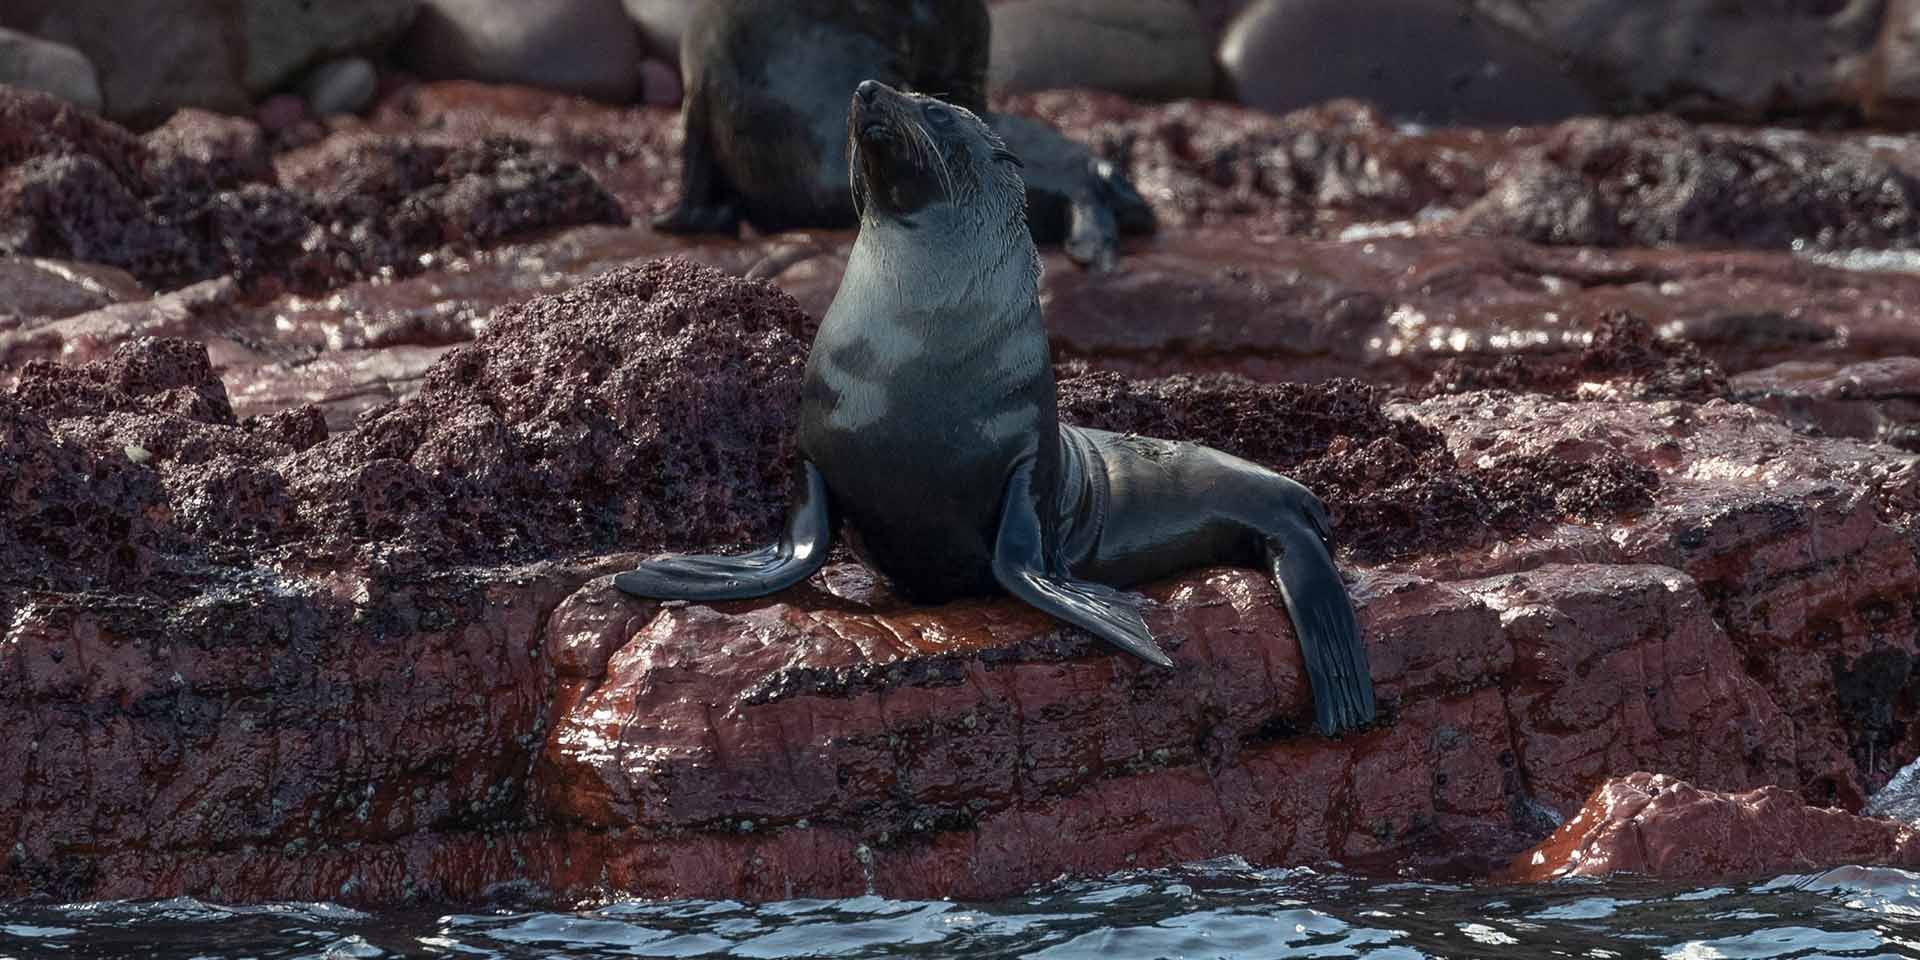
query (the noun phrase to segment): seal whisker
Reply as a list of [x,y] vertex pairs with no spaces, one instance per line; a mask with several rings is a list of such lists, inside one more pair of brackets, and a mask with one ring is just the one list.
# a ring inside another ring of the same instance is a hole
[[929,168],[937,163],[942,185],[943,195],[950,203],[955,199],[950,170],[947,164],[944,154],[939,151],[934,143],[930,133],[921,122],[914,121],[911,125],[924,149],[923,156],[928,162]]

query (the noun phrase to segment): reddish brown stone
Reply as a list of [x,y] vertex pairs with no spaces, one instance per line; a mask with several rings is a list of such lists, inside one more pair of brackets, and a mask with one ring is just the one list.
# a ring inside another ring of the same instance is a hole
[[1774,876],[1842,865],[1884,865],[1920,868],[1920,834],[1904,823],[1812,807],[1789,791],[1773,786],[1737,793],[1700,789],[1680,778],[1640,772],[1609,780],[1596,789],[1579,814],[1539,846],[1515,859],[1504,872],[1505,879],[1526,882],[1632,873],[1678,882],[1718,882]]

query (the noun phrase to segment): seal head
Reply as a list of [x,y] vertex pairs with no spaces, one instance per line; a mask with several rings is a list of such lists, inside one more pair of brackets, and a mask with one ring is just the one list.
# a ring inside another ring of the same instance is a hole
[[[978,116],[960,106],[905,92],[870,79],[858,84],[849,109],[848,132],[849,165],[855,209],[864,221],[870,210],[877,216],[907,221],[928,205],[943,201],[957,209],[971,209],[986,193],[1020,199],[1013,213],[1024,223],[1024,186],[1018,171],[1021,163]],[[981,183],[982,172],[996,182]],[[977,163],[984,155],[991,163]]]

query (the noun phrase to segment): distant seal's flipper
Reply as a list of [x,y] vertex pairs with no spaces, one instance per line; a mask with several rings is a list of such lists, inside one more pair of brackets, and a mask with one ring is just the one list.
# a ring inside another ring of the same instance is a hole
[[1035,492],[1032,487],[1033,462],[1023,460],[1013,471],[1005,491],[1001,519],[994,549],[993,574],[1000,586],[1029,605],[1086,630],[1140,658],[1162,666],[1173,667],[1172,659],[1157,645],[1134,603],[1118,591],[1106,586],[1050,572],[1044,549],[1044,536],[1035,506]]
[[1317,502],[1278,519],[1266,531],[1266,558],[1298,636],[1312,691],[1317,725],[1324,734],[1332,735],[1372,723],[1376,715],[1370,667],[1351,603],[1331,557],[1325,537],[1325,523],[1312,512]]
[[828,490],[823,476],[811,462],[804,462],[799,495],[791,509],[782,541],[738,556],[702,556],[668,555],[643,561],[637,569],[615,576],[614,585],[622,592],[651,599],[709,601],[752,598],[774,593],[807,579],[825,564],[833,534]]

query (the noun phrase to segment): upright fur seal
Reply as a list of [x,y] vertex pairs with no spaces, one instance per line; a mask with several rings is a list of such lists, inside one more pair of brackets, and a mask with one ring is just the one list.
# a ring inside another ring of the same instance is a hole
[[[934,94],[984,116],[991,24],[982,0],[705,0],[682,36],[684,146],[681,196],[676,206],[653,221],[658,229],[684,233],[734,233],[743,218],[765,232],[856,224],[844,146],[844,99],[859,81],[869,78]],[[990,117],[991,122],[1028,162],[1027,184],[1034,207],[1033,232],[1040,242],[1065,241],[1069,254],[1082,263],[1110,266],[1119,234],[1152,232],[1154,215],[1132,186],[1109,165],[1043,124],[1018,117]]]
[[1026,226],[1020,162],[971,111],[869,80],[858,84],[849,117],[852,192],[861,221],[843,281],[809,351],[797,443],[804,457],[799,494],[781,542],[740,556],[664,556],[614,578],[626,593],[658,599],[719,600],[766,595],[802,581],[823,565],[836,527],[849,528],[861,557],[912,600],[932,602],[1002,590],[1158,665],[1171,666],[1131,599],[1114,589],[1205,564],[1261,566],[1272,572],[1301,642],[1321,730],[1334,733],[1366,724],[1375,717],[1371,678],[1351,604],[1328,551],[1328,513],[1316,497],[1287,477],[1201,445],[1061,426],[1038,294],[1040,263]]

